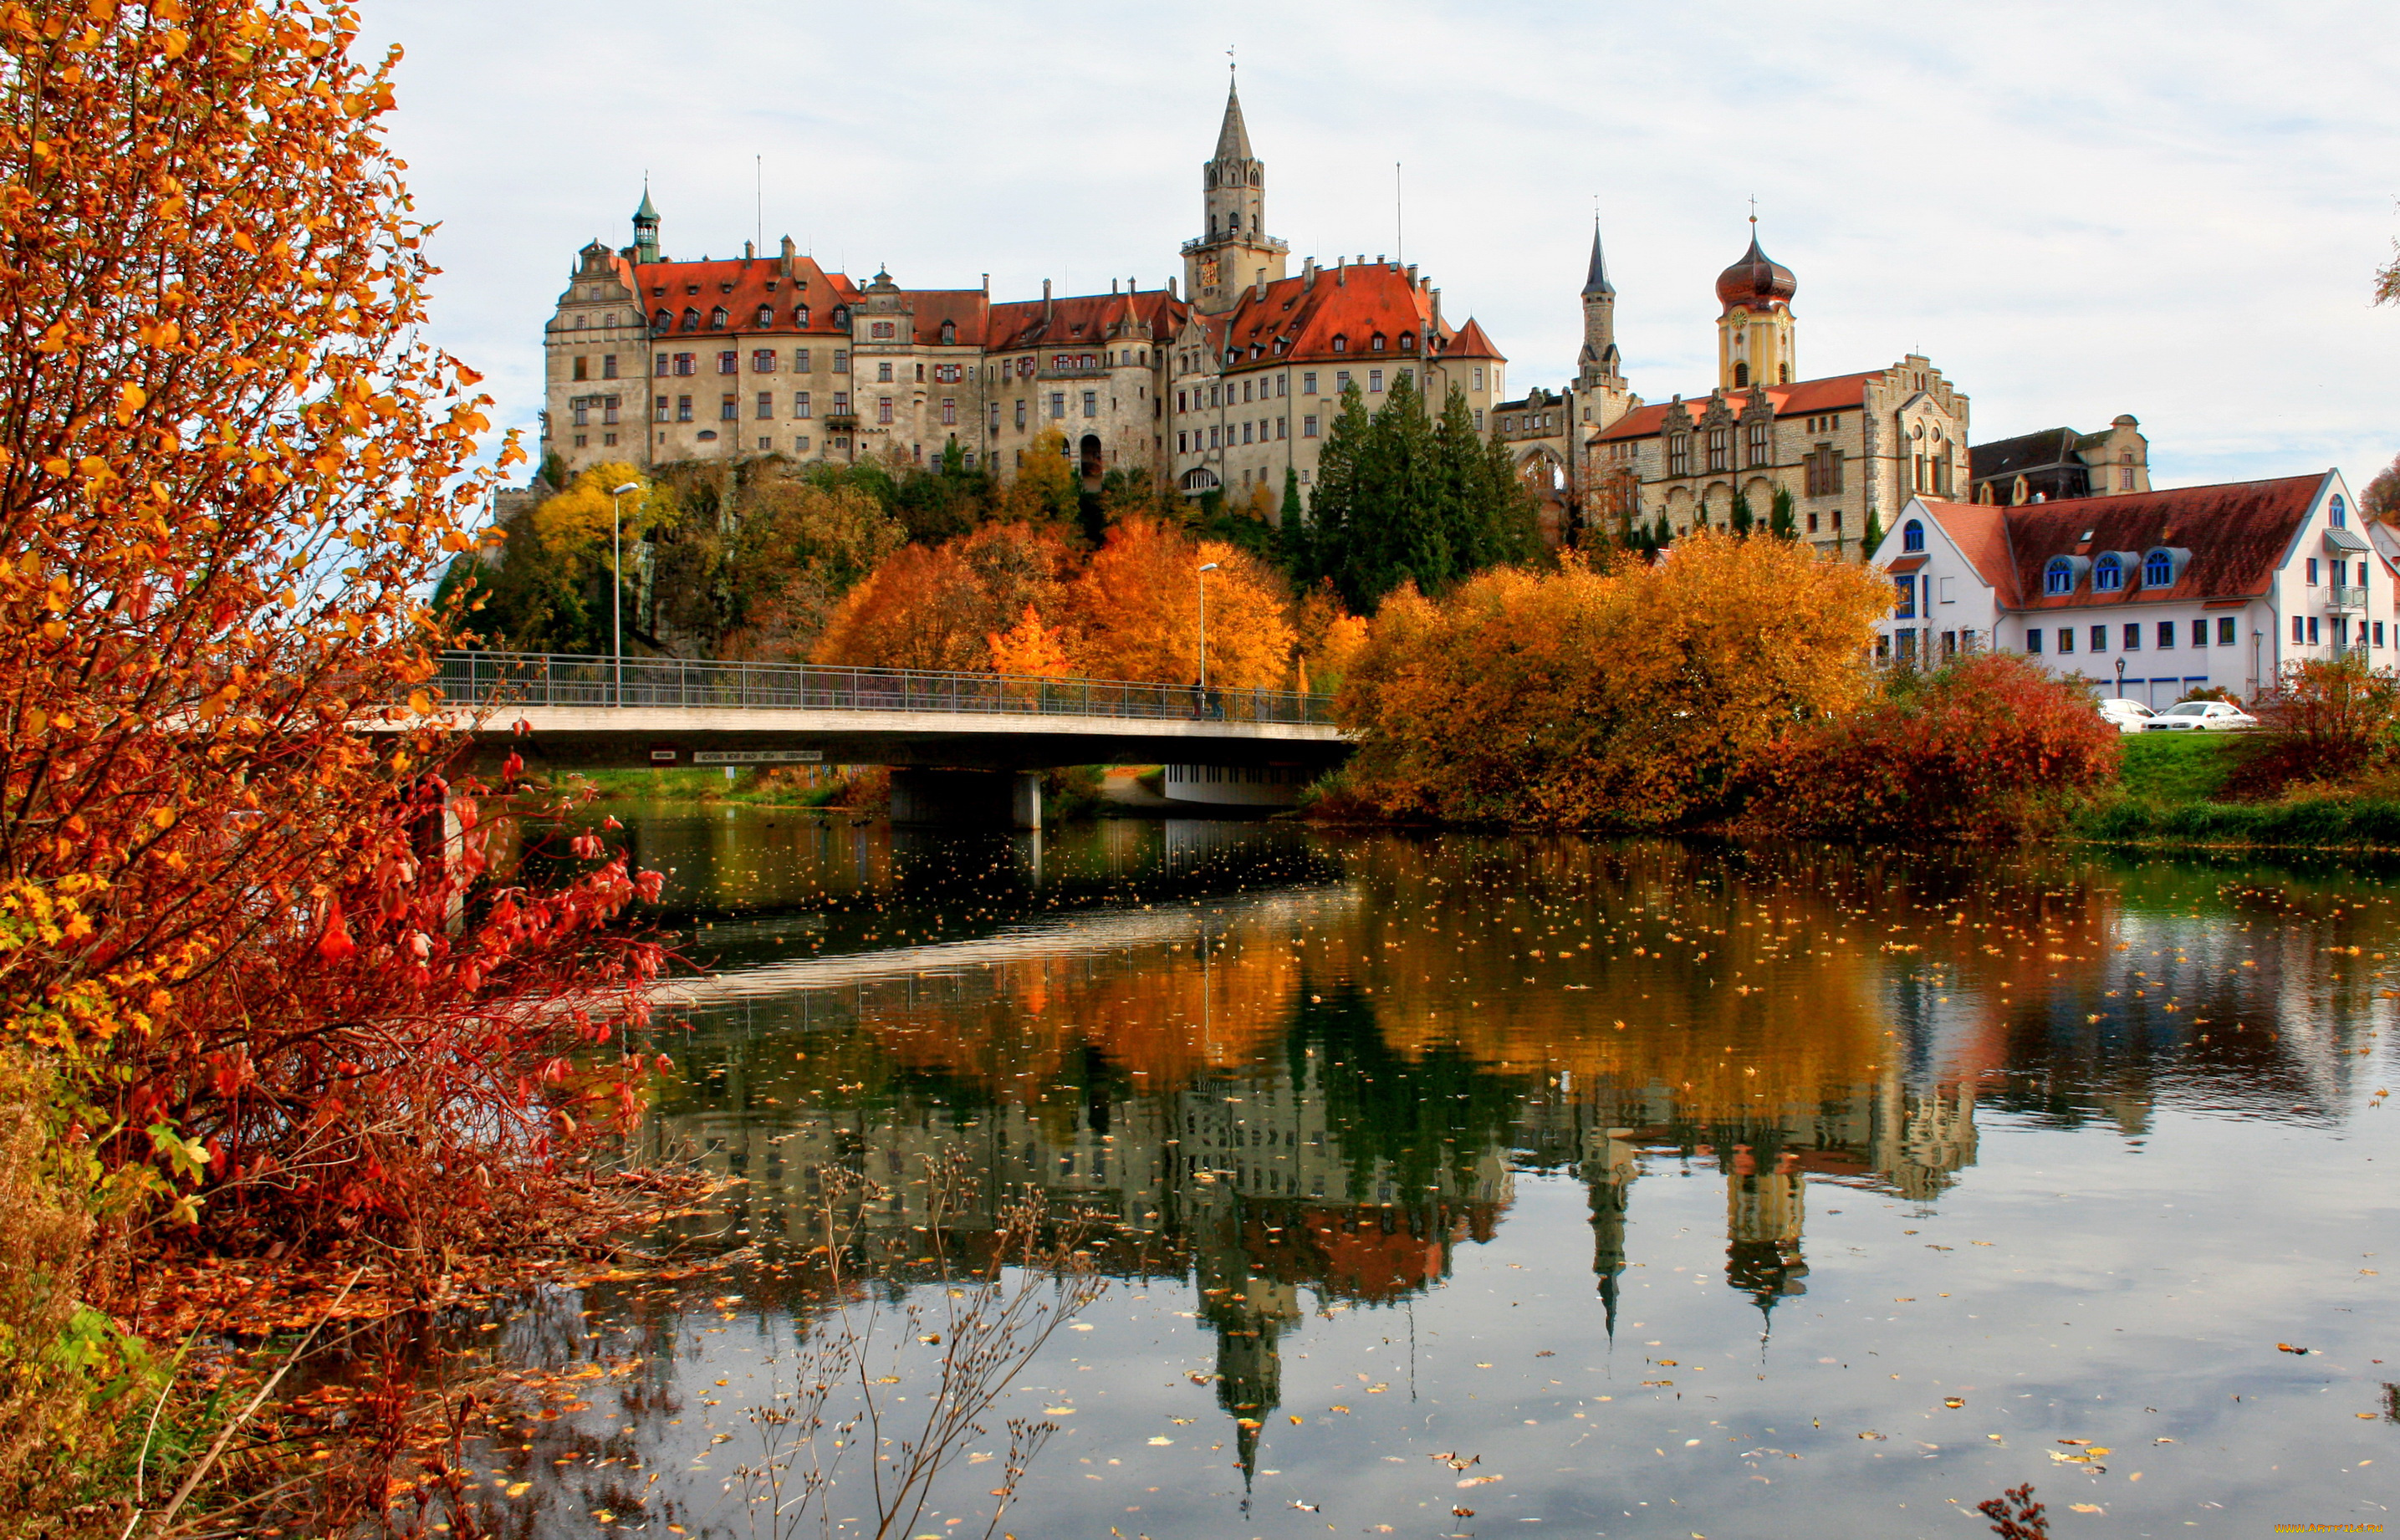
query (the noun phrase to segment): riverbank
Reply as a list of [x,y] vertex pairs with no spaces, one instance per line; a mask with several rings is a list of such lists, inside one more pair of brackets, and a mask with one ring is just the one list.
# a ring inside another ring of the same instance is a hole
[[2227,800],[2221,794],[2243,743],[2238,734],[2148,733],[2127,737],[2116,794],[2072,818],[2065,834],[2071,840],[2093,843],[2184,848],[2400,850],[2400,798],[2312,789],[2270,801]]

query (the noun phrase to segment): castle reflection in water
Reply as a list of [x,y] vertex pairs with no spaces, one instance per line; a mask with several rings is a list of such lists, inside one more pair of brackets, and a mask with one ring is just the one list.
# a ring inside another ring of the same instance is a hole
[[[1930,1203],[1975,1160],[1977,1099],[2034,1119],[2109,1122],[2134,1139],[2161,1093],[2258,1103],[2297,1117],[2337,1098],[2355,1051],[2310,1002],[2372,986],[2342,948],[2260,946],[2249,916],[2310,901],[2299,887],[2243,888],[2206,874],[2173,889],[2063,871],[1896,865],[1844,853],[1726,856],[1669,845],[1378,840],[1306,847],[1305,871],[1261,855],[1257,832],[1170,832],[1143,852],[1111,831],[1084,866],[1137,886],[1077,904],[993,893],[990,868],[946,878],[938,854],[860,844],[845,856],[848,887],[826,910],[756,920],[734,965],[666,1002],[692,1029],[648,1136],[737,1178],[729,1245],[805,1249],[829,1166],[871,1178],[882,1191],[858,1218],[871,1267],[897,1283],[939,1274],[926,1207],[929,1162],[962,1160],[975,1195],[948,1230],[966,1251],[993,1231],[1002,1196],[1029,1188],[1091,1218],[1100,1264],[1126,1277],[1188,1279],[1214,1343],[1220,1404],[1239,1424],[1243,1458],[1279,1396],[1278,1342],[1304,1311],[1397,1304],[1441,1282],[1460,1244],[1492,1239],[1524,1173],[1568,1174],[1587,1191],[1600,1325],[1613,1333],[1643,1171],[1715,1169],[1725,1188],[1725,1281],[1763,1313],[1805,1289],[1807,1189],[1829,1183]],[[2174,909],[2180,944],[2146,947],[2148,912]]]

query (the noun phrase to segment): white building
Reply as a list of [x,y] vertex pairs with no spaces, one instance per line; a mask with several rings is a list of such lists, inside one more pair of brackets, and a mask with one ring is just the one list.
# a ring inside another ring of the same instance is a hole
[[1964,652],[1996,647],[2020,652],[2062,674],[2080,674],[2101,690],[2162,707],[2204,686],[2254,697],[2289,663],[2355,647],[2382,666],[2400,664],[2400,628],[2394,628],[2393,586],[2400,568],[2371,543],[2339,473],[2008,506],[1913,497],[1873,557],[1894,579],[1899,602],[1879,628],[1878,658],[1938,662]]

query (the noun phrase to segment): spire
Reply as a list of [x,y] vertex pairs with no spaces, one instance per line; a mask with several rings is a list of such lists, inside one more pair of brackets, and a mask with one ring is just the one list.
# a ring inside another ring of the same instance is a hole
[[1229,95],[1214,158],[1219,161],[1236,160],[1248,161],[1253,157],[1238,97],[1237,85],[1229,80]]
[[1601,232],[1598,219],[1595,215],[1594,231],[1588,277],[1581,294],[1587,298],[1602,296],[1614,297],[1616,292],[1607,278],[1605,271]]
[[660,216],[651,199],[649,185],[646,177],[642,200],[634,216],[636,221],[657,222]]

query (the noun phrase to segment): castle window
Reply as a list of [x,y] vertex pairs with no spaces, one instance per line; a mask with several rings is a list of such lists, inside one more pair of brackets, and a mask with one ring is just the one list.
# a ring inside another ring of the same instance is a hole
[[955,398],[944,397],[941,402],[941,422],[945,425],[955,425],[958,420],[958,411]]
[[662,423],[670,420],[670,403],[664,395],[654,397],[654,417],[656,421]]
[[700,324],[700,316],[696,308],[686,307],[681,319],[681,330],[688,332],[697,330]]
[[851,416],[851,402],[849,391],[836,391],[833,396],[832,416],[839,417],[847,417]]
[[619,424],[621,397],[611,395],[602,399],[604,425],[614,425]]
[[1730,433],[1728,429],[1719,426],[1710,428],[1707,431],[1708,470],[1711,471],[1730,470]]
[[838,329],[847,329],[849,322],[849,314],[847,307],[837,307],[832,313],[832,324]]
[[2077,577],[2074,561],[2069,557],[2054,557],[2046,567],[2044,577],[2044,593],[2052,596],[2071,593],[2075,586]]
[[655,374],[661,377],[670,375],[670,359],[668,353],[661,352],[655,355]]
[[588,379],[588,361],[586,357],[579,355],[572,359],[572,378],[577,381],[582,381]]
[[2104,553],[2095,563],[2093,573],[2093,588],[2095,593],[2120,591],[2122,586],[2124,574],[2121,562],[2115,552]]
[[1383,334],[1379,333],[1372,336],[1370,344],[1370,350],[1381,351],[1385,349],[1386,340]]
[[812,366],[811,349],[804,348],[795,349],[793,368],[796,373],[810,373]]
[[885,383],[893,381],[893,363],[889,361],[880,361],[878,364],[878,383]]
[[720,331],[726,329],[730,320],[729,312],[721,306],[712,309],[708,328],[714,331]]
[[1380,393],[1384,388],[1384,372],[1379,368],[1370,371],[1370,384],[1369,388],[1371,392]]
[[689,422],[694,420],[693,406],[693,398],[689,395],[679,395],[676,401],[676,420],[680,422]]
[[1690,435],[1685,432],[1670,435],[1668,445],[1669,475],[1681,477],[1691,473],[1691,447]]
[[697,370],[697,354],[689,352],[682,352],[675,355],[675,374],[679,376],[688,376],[695,375]]
[[1399,342],[1400,349],[1406,351],[1413,351],[1415,347],[1415,337],[1413,333],[1404,333],[1400,335]]
[[946,320],[942,324],[940,332],[940,341],[944,344],[954,344],[957,340],[957,329],[955,321]]
[[719,420],[730,422],[739,420],[739,401],[736,396],[729,394],[721,397]]
[[806,328],[811,324],[811,307],[804,304],[797,307],[795,312],[796,322],[799,327]]
[[1734,384],[1737,388],[1745,388],[1749,385],[1749,364],[1745,361],[1736,361],[1734,368]]
[[832,373],[846,374],[850,372],[850,355],[848,349],[837,349],[833,350]]
[[756,393],[755,415],[757,419],[764,420],[771,419],[773,416],[772,396],[771,392],[762,390]]
[[1332,350],[1338,353],[1346,352],[1346,335],[1337,334],[1332,340]]
[[618,355],[610,354],[603,356],[602,364],[602,379],[619,378]]
[[717,368],[716,372],[721,375],[733,375],[738,373],[738,352],[730,350],[720,350],[716,356]]
[[870,323],[870,337],[879,340],[887,340],[896,338],[896,323],[890,321],[876,321]]
[[794,394],[793,417],[806,420],[812,416],[811,392],[801,391]]
[[1910,519],[1903,527],[1903,552],[1923,552],[1926,548],[1925,532],[1920,521]]
[[773,314],[771,307],[762,303],[757,309],[754,324],[759,328],[767,328],[773,323]]
[[1771,464],[1771,443],[1770,423],[1766,419],[1752,421],[1748,428],[1748,444],[1749,465],[1753,468],[1764,467]]
[[1319,435],[1318,417],[1314,415],[1303,415],[1302,435],[1302,439],[1316,439]]
[[1303,396],[1314,396],[1317,394],[1317,375],[1312,371],[1304,371],[1302,377]]
[[761,348],[753,350],[751,358],[751,368],[754,373],[774,373],[777,365],[777,350]]
[[674,318],[668,310],[662,307],[657,311],[652,319],[653,331],[662,333],[672,330]]
[[877,422],[881,425],[888,425],[893,422],[893,402],[891,397],[879,397],[877,403]]

